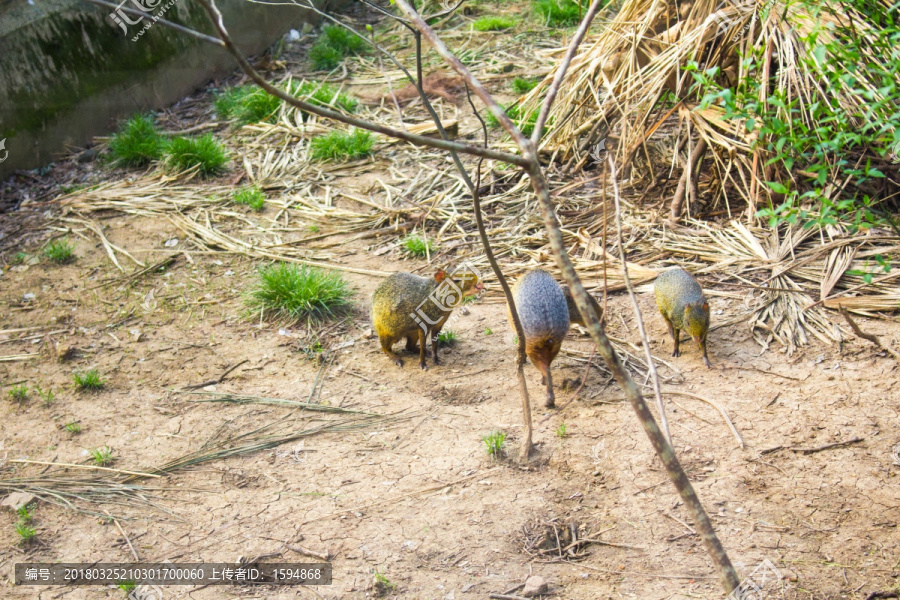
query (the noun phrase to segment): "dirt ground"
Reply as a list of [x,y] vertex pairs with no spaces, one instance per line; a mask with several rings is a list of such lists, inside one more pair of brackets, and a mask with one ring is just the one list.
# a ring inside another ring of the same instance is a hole
[[[116,469],[144,471],[201,448],[227,431],[248,430],[282,419],[279,433],[340,418],[271,405],[204,403],[184,388],[217,379],[230,367],[246,361],[206,391],[299,400],[399,417],[357,430],[317,434],[277,448],[215,460],[140,483],[154,504],[79,502],[97,516],[40,501],[34,511],[35,542],[21,544],[12,512],[0,513],[0,565],[4,598],[84,599],[125,597],[119,588],[16,587],[11,582],[16,562],[133,562],[228,562],[265,556],[268,561],[315,562],[296,551],[297,547],[332,555],[334,584],[312,588],[166,587],[163,598],[396,598],[443,599],[483,598],[512,589],[532,573],[548,580],[552,596],[575,599],[670,599],[723,597],[708,555],[631,408],[615,384],[595,368],[577,397],[567,380],[581,380],[585,362],[564,351],[591,352],[588,336],[572,330],[554,367],[558,409],[544,409],[538,371],[527,366],[538,452],[527,466],[514,461],[523,428],[513,342],[496,282],[488,279],[489,294],[455,314],[456,344],[442,350],[443,364],[422,372],[409,352],[402,370],[389,362],[370,335],[369,297],[381,278],[347,273],[355,292],[352,316],[317,333],[248,318],[243,298],[262,262],[222,252],[198,252],[168,219],[112,215],[102,220],[106,239],[143,260],[177,257],[165,271],[127,280],[94,236],[75,237],[77,261],[60,267],[40,258],[43,242],[60,234],[59,209],[51,202],[0,215],[4,240],[18,239],[15,249],[4,245],[4,260],[23,250],[24,264],[5,266],[0,279],[0,357],[32,355],[28,360],[1,361],[0,478],[38,476],[51,467],[10,462],[17,459],[90,465],[89,448],[112,447]],[[698,395],[720,403],[746,443],[743,450],[716,410],[690,395],[665,395],[675,448],[735,565],[743,576],[768,559],[783,577],[767,583],[762,597],[817,600],[862,597],[900,587],[900,412],[898,363],[870,343],[849,337],[841,347],[814,343],[789,357],[774,346],[763,352],[742,323],[711,332],[709,370],[691,342],[676,359],[651,293],[638,294],[654,353],[678,369],[661,368],[664,390]],[[333,264],[384,271],[430,269],[423,261],[404,260],[396,251],[375,256],[371,239],[344,244]],[[609,334],[633,344],[641,342],[627,295],[610,296]],[[72,372],[95,367],[108,382],[104,390],[92,394],[74,389]],[[863,328],[900,348],[898,321],[859,319]],[[481,436],[506,431],[508,458],[490,460]],[[48,405],[33,391],[25,402],[11,399],[6,391],[19,384],[57,393]],[[738,312],[737,300],[711,296],[714,324]],[[569,525],[590,542],[560,554],[570,540]],[[257,214],[241,209],[245,221],[263,223],[275,210]],[[334,359],[317,358],[317,338]],[[89,471],[69,469],[67,476],[84,477]],[[75,421],[82,429],[76,435],[64,426]],[[376,589],[375,572],[390,582]]]

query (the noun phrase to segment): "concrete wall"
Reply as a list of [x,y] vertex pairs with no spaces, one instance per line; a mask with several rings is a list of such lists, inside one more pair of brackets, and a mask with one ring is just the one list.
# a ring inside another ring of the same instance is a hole
[[[35,168],[59,159],[68,148],[86,145],[95,136],[114,131],[117,120],[141,111],[165,107],[190,94],[213,78],[237,69],[233,60],[225,51],[156,23],[137,37],[149,20],[126,26],[127,33],[108,17],[113,11],[75,0],[0,0],[0,144],[5,138],[5,150],[0,148],[0,180],[19,169]],[[248,55],[260,53],[291,28],[317,21],[315,13],[293,6],[266,6],[241,0],[217,0],[226,25],[239,47]],[[213,30],[201,6],[192,0],[128,0],[129,7],[140,1],[155,15],[171,1],[164,18],[210,34]],[[316,0],[324,8],[330,0]]]

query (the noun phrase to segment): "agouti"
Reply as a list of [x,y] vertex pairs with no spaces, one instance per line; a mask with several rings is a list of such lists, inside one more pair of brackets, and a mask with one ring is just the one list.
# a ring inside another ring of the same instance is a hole
[[[547,393],[546,406],[553,407],[555,401],[550,370],[550,365],[558,353],[569,328],[570,316],[565,295],[562,288],[548,272],[541,270],[532,270],[521,276],[512,288],[512,294],[525,336],[526,353],[531,362],[542,373],[542,383],[546,384]],[[515,329],[509,305],[507,311],[510,326]]]
[[[438,335],[453,309],[464,297],[476,294],[484,288],[476,275],[468,272],[458,276],[450,277],[442,270],[438,270],[433,277],[425,277],[403,272],[393,274],[378,286],[372,296],[372,316],[373,328],[379,339],[382,351],[396,364],[402,367],[403,361],[392,350],[392,345],[405,337],[407,350],[414,352],[418,349],[420,353],[420,367],[426,371],[426,340],[431,337],[434,364],[439,364],[438,351]],[[415,347],[418,340],[419,348]]]
[[673,356],[679,356],[680,330],[686,330],[701,349],[706,366],[711,367],[707,354],[707,337],[710,320],[709,304],[699,284],[693,276],[681,268],[662,272],[656,279],[654,289],[657,305],[665,320],[670,334],[674,340],[674,349]]

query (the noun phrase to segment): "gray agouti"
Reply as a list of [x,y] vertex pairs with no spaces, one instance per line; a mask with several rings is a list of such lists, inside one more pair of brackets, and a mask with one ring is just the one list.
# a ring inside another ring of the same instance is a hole
[[[513,297],[525,336],[526,353],[531,362],[542,373],[542,380],[547,390],[546,407],[553,407],[555,400],[552,385],[550,366],[557,355],[570,326],[570,313],[565,291],[548,272],[539,269],[527,272],[518,279],[512,289]],[[507,313],[510,326],[515,330],[511,313],[507,306]]]
[[[439,364],[438,353],[438,335],[453,309],[464,297],[476,294],[481,291],[483,286],[476,275],[470,272],[448,278],[444,270],[440,270],[432,277],[423,277],[409,273],[399,272],[390,276],[377,287],[372,296],[372,317],[373,329],[379,339],[382,351],[396,364],[402,367],[403,361],[392,350],[393,344],[406,337],[406,350],[420,353],[420,368],[426,369],[426,340],[431,337],[434,364]],[[447,287],[443,290],[438,289],[442,283]],[[415,347],[418,340],[419,348]]]
[[707,337],[710,320],[709,305],[700,285],[692,275],[680,268],[662,272],[656,279],[654,289],[657,305],[665,320],[670,334],[674,340],[674,349],[673,356],[679,356],[679,330],[686,330],[698,345],[703,354],[703,360],[707,367],[711,367],[707,354]]
[[[570,290],[567,285],[561,285],[566,301],[569,314],[570,323],[580,325],[586,328],[586,322],[578,309]],[[604,322],[604,315],[601,307],[594,297],[588,294],[589,301],[602,325]]]

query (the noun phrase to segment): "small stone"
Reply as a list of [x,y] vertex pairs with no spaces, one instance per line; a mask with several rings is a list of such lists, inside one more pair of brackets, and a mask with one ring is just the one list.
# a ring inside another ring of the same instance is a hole
[[37,499],[34,495],[24,492],[13,492],[6,497],[0,504],[0,506],[9,508],[12,511],[17,511],[21,508],[28,505]]
[[546,593],[548,590],[548,585],[545,579],[539,576],[531,576],[526,581],[522,592],[522,596],[530,598]]
[[470,312],[466,307],[462,307],[460,310],[461,314],[464,315],[469,315],[470,313]]
[[165,247],[173,247],[177,245],[179,241],[177,238],[174,238],[167,240],[164,244]]
[[72,359],[76,357],[78,353],[78,351],[76,347],[69,344],[56,343],[56,354],[58,362],[65,362]]
[[299,31],[295,29],[291,29],[288,35],[288,39],[291,41],[298,41],[300,38],[300,33]]

